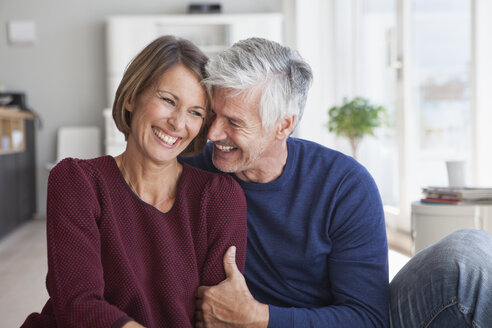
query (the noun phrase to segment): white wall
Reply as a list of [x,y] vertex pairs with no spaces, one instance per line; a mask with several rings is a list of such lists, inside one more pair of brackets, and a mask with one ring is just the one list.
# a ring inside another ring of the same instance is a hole
[[[102,111],[106,104],[104,20],[106,16],[116,14],[181,14],[186,12],[188,2],[177,0],[142,0],[138,1],[108,0],[65,1],[60,0],[0,0],[0,82],[6,90],[26,92],[28,105],[40,115],[43,125],[37,130],[36,151],[38,211],[41,215],[45,213],[47,173],[45,163],[55,160],[55,152],[56,130],[63,125],[98,125],[103,132]],[[224,13],[260,12],[282,12],[282,0],[221,0]],[[31,20],[35,22],[37,30],[37,41],[32,45],[14,46],[7,43],[6,23],[12,20]]]
[[334,32],[335,14],[334,10],[335,0],[284,0],[285,40],[285,44],[298,50],[300,54],[310,65],[313,71],[313,83],[309,93],[304,113],[302,119],[294,133],[295,136],[314,141],[327,146],[334,146],[334,136],[329,134],[326,126],[328,119],[328,108],[334,105],[337,84],[334,78],[336,69],[335,65],[336,55],[334,51]]
[[299,137],[315,141],[325,145],[331,141],[326,126],[328,119],[327,113],[333,102],[335,84],[333,79],[334,73],[333,32],[333,18],[332,1],[320,0],[297,0],[295,7],[295,13],[296,29],[295,38],[296,42],[295,47],[307,62],[311,65],[313,72],[313,82],[306,105],[306,109],[296,132]]

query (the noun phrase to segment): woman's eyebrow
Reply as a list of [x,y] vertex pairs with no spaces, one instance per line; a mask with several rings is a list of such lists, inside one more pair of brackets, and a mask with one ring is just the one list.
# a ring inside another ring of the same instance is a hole
[[157,89],[157,92],[160,93],[166,93],[171,95],[177,100],[179,100],[179,97],[173,93],[167,90]]
[[[161,89],[157,89],[157,92],[160,93],[166,93],[172,95],[178,102],[180,98],[178,96],[171,92],[166,90]],[[198,108],[203,110],[206,111],[206,108],[202,106],[198,105],[194,106],[191,107],[193,108]]]

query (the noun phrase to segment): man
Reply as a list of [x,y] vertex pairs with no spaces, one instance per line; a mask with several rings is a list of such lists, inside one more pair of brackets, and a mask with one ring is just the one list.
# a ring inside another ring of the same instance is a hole
[[[249,39],[237,44],[211,61],[207,67],[210,77],[206,83],[213,88],[214,99],[212,105],[215,115],[211,124],[208,137],[212,142],[201,156],[193,159],[192,163],[207,170],[229,172],[237,179],[246,194],[248,213],[248,244],[245,274],[247,287],[237,271],[233,270],[233,288],[226,283],[215,293],[213,289],[200,289],[197,297],[206,301],[207,294],[217,294],[226,305],[236,307],[237,311],[228,310],[220,320],[236,320],[236,314],[249,323],[259,321],[257,326],[286,327],[341,327],[384,326],[387,319],[388,294],[387,246],[383,211],[378,191],[373,180],[365,169],[350,157],[308,141],[289,137],[302,114],[312,77],[310,66],[295,52],[276,43],[261,39]],[[203,304],[204,321],[208,320],[207,304]]]
[[[216,286],[202,286],[197,291],[196,327],[386,327],[388,320],[388,304],[389,294],[387,260],[387,245],[383,210],[377,187],[368,172],[352,158],[312,142],[290,137],[301,117],[312,78],[311,68],[295,51],[265,39],[251,38],[237,43],[211,60],[207,66],[209,77],[205,82],[213,93],[213,108],[215,115],[212,119],[208,136],[211,141],[202,154],[184,161],[210,171],[230,173],[241,185],[246,195],[248,210],[248,242],[246,266],[244,278],[235,265],[233,246],[224,257],[224,268],[228,278]],[[394,291],[398,296],[392,306],[397,308],[392,316],[396,327],[404,327],[417,312],[412,303],[405,299],[412,287],[404,284],[408,277],[413,278],[411,267],[399,275],[402,289],[397,286]],[[432,251],[424,267],[428,270],[418,275],[419,279],[431,279],[425,276],[432,273]],[[419,308],[419,319],[428,320],[428,313]],[[416,303],[421,301],[420,290],[412,295]],[[442,244],[441,250],[454,243],[454,238]],[[444,273],[448,266],[441,265]]]

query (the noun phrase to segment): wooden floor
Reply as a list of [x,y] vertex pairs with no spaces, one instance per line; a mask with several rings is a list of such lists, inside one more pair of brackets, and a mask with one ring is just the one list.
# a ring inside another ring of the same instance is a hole
[[[0,240],[0,327],[19,327],[30,312],[40,312],[48,297],[45,286],[45,279],[47,271],[46,249],[45,220],[37,219],[25,224],[7,236]],[[407,261],[409,257],[394,250],[389,250],[390,280]]]
[[387,227],[387,235],[389,248],[399,252],[406,255],[406,256],[411,257],[412,255],[412,239],[410,233],[397,230]]
[[45,224],[45,220],[33,220],[23,225],[16,230],[0,240],[0,309],[1,327],[19,327],[30,312],[40,312],[48,297],[45,287],[45,279],[47,271],[46,247]]

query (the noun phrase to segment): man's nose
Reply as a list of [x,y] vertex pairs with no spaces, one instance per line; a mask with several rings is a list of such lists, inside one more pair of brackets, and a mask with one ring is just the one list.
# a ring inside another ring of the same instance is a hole
[[216,141],[225,139],[225,132],[223,120],[219,118],[215,117],[210,123],[208,134],[208,139],[212,141]]

